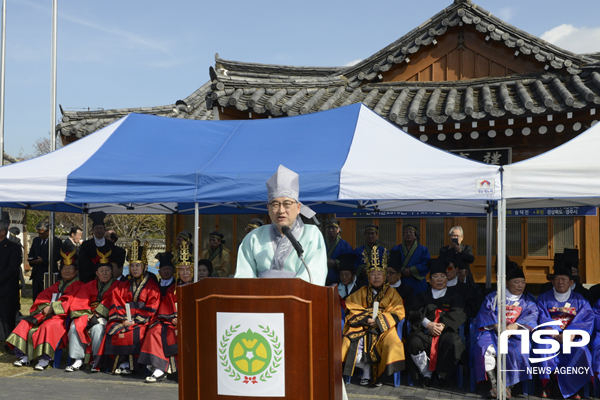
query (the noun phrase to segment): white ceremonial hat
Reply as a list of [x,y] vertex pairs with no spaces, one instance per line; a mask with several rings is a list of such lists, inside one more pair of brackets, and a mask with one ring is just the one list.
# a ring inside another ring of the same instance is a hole
[[[287,197],[299,201],[299,176],[298,174],[282,165],[280,165],[276,173],[266,182],[268,194],[268,202],[270,202],[274,199],[280,197]],[[312,218],[317,214],[311,209],[305,205],[301,205],[301,214],[308,218]]]

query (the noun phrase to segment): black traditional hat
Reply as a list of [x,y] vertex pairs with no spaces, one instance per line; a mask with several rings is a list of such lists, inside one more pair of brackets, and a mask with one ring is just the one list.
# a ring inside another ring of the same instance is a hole
[[326,224],[327,227],[331,227],[329,226],[335,227],[341,230],[340,225],[340,224],[339,220],[335,219],[331,219],[327,221]]
[[525,279],[524,273],[523,272],[519,267],[517,263],[511,261],[507,263],[506,268],[506,281],[510,281],[512,279],[521,278]]
[[562,276],[566,276],[571,280],[575,279],[573,278],[571,268],[567,268],[563,266],[559,266],[554,269],[554,273],[548,275],[548,280],[552,280],[557,276],[561,275]]
[[571,268],[578,268],[579,262],[579,250],[577,249],[571,249],[565,248],[564,251],[564,261],[566,266],[567,262],[569,264]]
[[255,229],[260,227],[264,225],[264,221],[262,219],[258,218],[251,218],[253,219],[249,220],[247,225],[246,230]]
[[162,252],[164,253],[159,253],[156,255],[156,259],[158,260],[160,264],[159,267],[161,268],[165,266],[169,266],[174,268],[173,261],[172,263],[173,254],[170,252]]
[[404,226],[403,227],[403,233],[405,230],[412,229],[415,233],[415,234],[417,233],[417,229],[414,225],[408,224]]
[[107,214],[105,212],[101,211],[97,211],[89,214],[89,216],[92,220],[92,228],[97,225],[100,225],[105,226],[105,224],[104,220]]
[[373,230],[378,233],[378,229],[379,230],[378,226],[373,224],[370,224],[366,226],[365,225],[364,232],[365,233],[369,230]]
[[348,253],[346,254],[342,254],[337,257],[337,258],[340,262],[339,270],[342,271],[348,271],[352,272],[353,276],[356,272],[356,268],[355,263],[357,258],[358,258],[356,254],[352,253]]
[[216,238],[220,240],[222,242],[224,242],[224,235],[218,232],[218,231],[214,231],[210,233],[209,234],[209,238]]
[[447,274],[447,269],[449,265],[449,264],[448,260],[442,257],[439,257],[435,259],[431,259],[429,263],[430,267],[430,276],[432,276],[437,273],[440,273]]
[[10,226],[9,231],[10,233],[15,236],[18,236],[21,232],[19,228],[15,226],[11,227]]
[[559,266],[564,266],[565,258],[565,254],[563,253],[555,253],[554,256],[554,268],[561,267]]
[[176,236],[183,239],[187,241],[189,241],[192,239],[192,235],[189,231],[183,230],[185,231],[182,231]]
[[74,265],[77,270],[77,255],[75,247],[71,240],[64,240],[61,246],[60,253],[61,256],[60,265],[61,268],[66,265]]

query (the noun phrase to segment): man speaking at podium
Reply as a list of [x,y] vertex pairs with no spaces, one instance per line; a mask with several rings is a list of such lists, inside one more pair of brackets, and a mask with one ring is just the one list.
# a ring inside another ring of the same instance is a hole
[[[268,201],[268,210],[272,223],[255,229],[245,237],[239,248],[235,278],[300,278],[309,282],[312,275],[312,284],[324,286],[327,274],[327,256],[326,247],[321,233],[317,227],[304,224],[299,214],[311,219],[315,214],[312,210],[299,202],[299,175],[280,164],[276,173],[267,181]],[[302,250],[306,267],[297,254],[300,249],[293,240],[298,242]]]

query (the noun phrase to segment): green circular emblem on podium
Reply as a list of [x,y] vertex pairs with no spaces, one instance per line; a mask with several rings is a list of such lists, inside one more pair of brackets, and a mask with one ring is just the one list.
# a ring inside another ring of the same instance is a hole
[[272,357],[272,350],[268,339],[261,334],[248,329],[245,333],[241,333],[234,337],[229,347],[229,358],[234,368],[240,373],[247,376],[252,376],[260,374],[268,368],[271,363]]

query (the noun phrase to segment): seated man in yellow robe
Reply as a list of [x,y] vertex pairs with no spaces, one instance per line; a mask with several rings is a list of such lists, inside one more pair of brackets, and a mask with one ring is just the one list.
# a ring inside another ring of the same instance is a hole
[[[371,257],[365,257],[367,262],[368,284],[346,298],[346,320],[343,333],[342,354],[342,359],[345,363],[343,371],[343,375],[352,375],[355,367],[363,369],[360,384],[364,386],[371,384],[377,386],[381,386],[383,380],[389,376],[404,369],[404,347],[397,333],[397,323],[405,317],[405,311],[402,299],[396,290],[390,287],[386,280],[387,256],[380,262],[376,245],[371,252]],[[378,312],[374,317],[374,306],[378,302]]]

